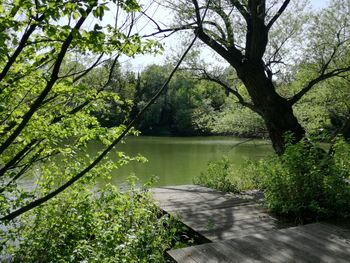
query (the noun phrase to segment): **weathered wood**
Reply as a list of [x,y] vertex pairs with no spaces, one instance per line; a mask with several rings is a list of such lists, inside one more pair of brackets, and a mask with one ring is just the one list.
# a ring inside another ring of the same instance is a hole
[[[350,262],[350,241],[348,238],[350,234],[349,229],[339,227],[320,223],[315,223],[308,225],[295,227],[271,231],[263,234],[257,234],[209,244],[185,248],[187,254],[194,259],[197,263],[206,262],[326,262]],[[199,253],[202,257],[197,257]],[[183,262],[178,260],[174,258],[178,262]],[[208,251],[208,255],[204,254]],[[209,261],[204,258],[210,259]]]
[[216,209],[244,205],[251,203],[255,203],[259,200],[260,196],[258,192],[252,192],[251,194],[241,195],[233,195],[227,194],[214,190],[199,186],[187,185],[179,186],[159,188],[152,189],[152,193],[157,204],[159,204],[162,209],[168,212],[177,211],[189,210],[198,211]]
[[187,263],[198,263],[191,257],[192,255],[191,253],[187,253],[185,249],[175,249],[177,250],[172,250],[167,252],[169,256],[173,259],[178,262]]
[[152,189],[153,196],[158,205],[165,211],[178,217],[186,225],[212,243],[168,251],[168,255],[176,261],[183,263],[192,263],[257,262],[350,262],[350,221],[318,223],[295,227],[281,222],[269,215],[261,205],[261,193],[253,191],[242,195],[231,195],[203,187],[190,185]]
[[274,229],[278,229],[285,226],[280,224],[263,209],[259,202],[261,198],[261,194],[256,191],[252,191],[245,194],[236,195],[228,194],[204,187],[192,185],[179,186],[159,188],[152,189],[153,196],[156,202],[164,211],[178,217],[186,225],[207,239],[213,241],[222,240],[267,230]]

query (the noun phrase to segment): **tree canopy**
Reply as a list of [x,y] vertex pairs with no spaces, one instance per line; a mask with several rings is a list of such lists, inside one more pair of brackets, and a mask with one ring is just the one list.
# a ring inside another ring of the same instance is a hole
[[[0,7],[1,16],[0,57],[0,134],[0,186],[1,214],[2,219],[10,219],[27,210],[40,204],[61,191],[87,173],[86,181],[99,175],[108,175],[108,171],[126,162],[131,159],[120,152],[120,162],[114,163],[105,160],[104,166],[96,166],[106,155],[119,135],[126,129],[121,125],[108,129],[101,126],[97,118],[90,113],[104,108],[106,99],[116,103],[122,99],[108,88],[113,81],[112,77],[120,55],[132,56],[147,52],[158,52],[160,47],[156,42],[142,39],[134,29],[136,13],[142,10],[136,1],[31,1],[2,1]],[[86,151],[87,144],[93,140],[98,140],[110,148],[96,156],[89,156]],[[35,189],[23,189],[23,183],[26,179],[35,181]],[[112,17],[111,10],[116,13],[115,19],[105,20],[108,14]],[[99,78],[94,78],[93,74],[97,74]]]
[[[173,31],[184,30],[192,30],[197,33],[200,40],[234,68],[236,75],[245,88],[250,98],[245,101],[236,86],[224,79],[219,75],[208,74],[208,70],[199,69],[207,78],[219,83],[237,97],[239,102],[257,113],[263,118],[276,152],[281,154],[284,150],[284,134],[288,132],[292,133],[296,142],[305,136],[305,131],[293,112],[293,108],[305,94],[322,82],[335,77],[346,77],[350,69],[349,64],[349,6],[348,1],[341,0],[333,1],[326,9],[313,13],[307,9],[307,1],[270,1],[260,0],[238,1],[212,1],[208,0],[196,1],[167,1],[167,5],[176,15],[177,19],[173,27]],[[301,64],[307,65],[312,72],[300,85],[288,98],[277,92],[277,82],[288,77],[295,80],[296,75],[292,68]],[[208,7],[208,15],[201,21],[200,11]],[[159,32],[166,32],[171,29],[164,29]]]
[[[349,39],[349,2],[342,0],[334,1],[329,7],[317,12],[309,12],[305,1],[265,1],[261,0],[239,1],[168,1],[167,5],[175,12],[178,20],[174,27],[164,30],[157,24],[157,33],[190,30],[206,45],[225,60],[231,67],[219,67],[215,70],[203,63],[188,63],[192,72],[180,71],[174,78],[167,91],[161,94],[159,88],[162,82],[168,84],[174,72],[169,65],[149,67],[139,74],[122,70],[119,61],[121,55],[132,56],[149,52],[157,53],[162,50],[161,45],[152,39],[142,38],[135,27],[138,17],[145,14],[136,1],[66,1],[56,2],[44,1],[5,1],[1,2],[0,83],[0,192],[2,220],[10,219],[50,199],[82,177],[88,181],[97,176],[108,175],[108,171],[136,158],[128,157],[119,152],[121,162],[113,163],[104,158],[129,130],[128,120],[137,117],[144,108],[150,108],[138,126],[143,132],[153,134],[154,130],[182,134],[224,134],[253,135],[265,133],[264,123],[277,153],[282,154],[284,150],[284,136],[286,132],[292,132],[295,142],[302,139],[307,131],[331,127],[331,131],[349,134],[349,108],[346,97],[349,93],[350,48]],[[86,151],[89,141],[100,140],[107,147],[95,156],[89,156]],[[35,180],[37,189],[22,189],[24,180]],[[338,99],[336,104],[332,102],[335,95]],[[157,104],[149,104],[159,97]],[[153,24],[155,19],[146,16]],[[102,160],[104,165],[97,166]]]

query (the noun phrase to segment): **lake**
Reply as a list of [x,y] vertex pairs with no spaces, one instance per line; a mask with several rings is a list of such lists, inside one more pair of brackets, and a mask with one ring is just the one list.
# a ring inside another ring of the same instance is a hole
[[[126,143],[118,146],[118,151],[122,151],[131,156],[141,154],[148,159],[147,163],[132,162],[114,171],[112,182],[119,185],[123,184],[128,176],[133,174],[140,178],[141,182],[146,182],[153,176],[157,176],[159,179],[154,186],[164,186],[186,184],[191,184],[194,177],[199,175],[206,170],[208,162],[218,160],[226,156],[238,167],[243,164],[246,160],[255,160],[263,157],[273,152],[269,141],[263,140],[251,140],[225,136],[193,137],[156,137],[142,136],[140,137],[129,137],[125,139]],[[111,158],[115,158],[112,153]]]

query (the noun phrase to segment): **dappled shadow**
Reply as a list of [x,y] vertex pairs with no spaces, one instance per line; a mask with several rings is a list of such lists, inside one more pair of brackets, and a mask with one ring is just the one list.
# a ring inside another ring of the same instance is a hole
[[173,215],[178,215],[183,223],[213,242],[207,244],[176,250],[168,251],[169,255],[179,262],[250,262],[254,261],[263,262],[349,262],[350,254],[350,220],[335,220],[294,227],[290,224],[278,220],[267,213],[260,204],[262,196],[258,191],[253,191],[240,195],[231,195],[203,187],[187,185],[152,189],[154,198],[163,210]]
[[179,217],[182,222],[189,227],[209,240],[214,241],[227,239],[275,229],[284,228],[286,224],[282,224],[277,220],[269,215],[259,204],[262,196],[260,192],[256,191],[251,191],[244,194],[237,195],[229,194],[199,186],[189,185],[181,186],[167,187],[152,189],[154,198],[161,208],[168,213]]
[[[186,248],[182,249],[181,253],[177,250],[170,251],[169,254],[179,262],[191,262],[190,259],[197,263],[206,262],[283,262],[322,262],[326,263],[335,262],[349,262],[350,254],[350,228],[344,228],[342,225],[325,223],[312,223],[312,224],[267,232],[263,234],[257,234],[209,244]],[[346,225],[349,226],[349,221]]]

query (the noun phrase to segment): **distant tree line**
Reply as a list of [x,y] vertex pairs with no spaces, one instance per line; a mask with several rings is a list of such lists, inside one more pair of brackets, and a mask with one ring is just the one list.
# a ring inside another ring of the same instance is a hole
[[[262,118],[254,112],[238,103],[237,99],[221,86],[211,81],[198,78],[188,71],[183,70],[178,72],[171,82],[167,90],[142,118],[137,127],[144,135],[177,135],[181,136],[200,135],[233,135],[243,137],[268,137],[266,127]],[[136,73],[130,70],[121,70],[120,66],[116,67],[110,84],[108,88],[110,92],[115,93],[119,100],[108,99],[103,110],[94,112],[101,124],[107,127],[117,126],[124,123],[128,118],[133,118],[152,96],[157,89],[166,79],[171,69],[171,65],[149,65],[141,73]],[[311,91],[294,106],[293,110],[308,134],[317,135],[332,135],[348,121],[350,110],[350,78],[339,78],[329,80],[318,84],[318,88]],[[312,67],[302,64],[295,70],[296,78],[276,81],[277,92],[285,96],[290,96],[297,92],[298,84],[312,74]],[[244,87],[237,83],[237,88],[243,95],[245,100],[249,100],[249,95],[244,93]],[[225,78],[232,78],[234,73],[229,67],[225,72]],[[349,138],[349,130],[344,130],[345,137]],[[103,69],[95,69],[100,72]]]

